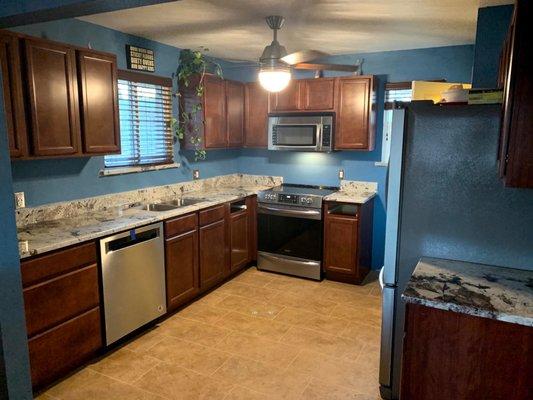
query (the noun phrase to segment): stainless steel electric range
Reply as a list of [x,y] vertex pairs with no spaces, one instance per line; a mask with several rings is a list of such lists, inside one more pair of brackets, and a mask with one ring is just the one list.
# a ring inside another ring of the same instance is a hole
[[322,202],[324,197],[339,189],[334,187],[288,184],[284,184],[258,193],[258,269],[303,277],[318,280],[322,279],[322,235],[323,231],[322,208]]

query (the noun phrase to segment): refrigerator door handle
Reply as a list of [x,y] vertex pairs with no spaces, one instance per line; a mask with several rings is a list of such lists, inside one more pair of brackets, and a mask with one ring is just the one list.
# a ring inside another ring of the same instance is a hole
[[385,285],[383,280],[384,268],[383,266],[380,270],[379,275],[379,283],[382,290],[384,289]]
[[381,338],[380,361],[379,381],[382,386],[389,387],[391,386],[391,378],[393,349],[393,327],[395,295],[396,287],[385,286],[382,292],[382,321]]

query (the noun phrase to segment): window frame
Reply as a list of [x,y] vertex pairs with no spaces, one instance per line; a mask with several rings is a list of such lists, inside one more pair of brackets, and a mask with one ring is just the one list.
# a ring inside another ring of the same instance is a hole
[[[175,162],[174,146],[172,143],[172,155],[170,160],[164,162],[144,163],[136,163],[111,166],[106,165],[105,157],[112,157],[115,155],[109,155],[104,157],[104,169],[100,172],[100,176],[105,176],[128,173],[173,168],[181,166]],[[154,75],[126,70],[117,70],[117,79],[132,82],[155,85],[173,89],[173,80],[170,78]],[[170,115],[172,119],[174,110],[173,97],[171,94],[170,99],[170,106],[171,108]],[[120,120],[120,106],[119,108],[119,122]]]

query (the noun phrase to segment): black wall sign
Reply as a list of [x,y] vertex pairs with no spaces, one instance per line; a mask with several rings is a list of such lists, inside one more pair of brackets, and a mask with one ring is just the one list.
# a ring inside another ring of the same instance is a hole
[[154,51],[152,50],[130,45],[126,45],[127,68],[129,69],[150,72],[155,72],[155,64]]

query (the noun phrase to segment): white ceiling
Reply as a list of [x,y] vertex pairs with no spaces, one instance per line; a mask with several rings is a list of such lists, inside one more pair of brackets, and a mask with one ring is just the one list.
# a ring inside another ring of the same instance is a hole
[[512,3],[506,0],[282,0],[182,0],[173,2],[82,17],[80,19],[114,29],[182,48],[195,48],[202,46],[209,48],[211,55],[234,60],[256,60],[264,48],[272,39],[271,32],[263,19],[269,15],[283,15],[286,19],[285,25],[280,32],[279,41],[291,52],[304,49],[315,49],[338,54],[420,48],[474,43],[478,7]]

